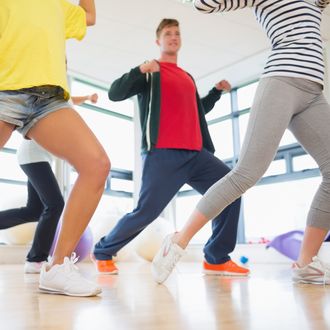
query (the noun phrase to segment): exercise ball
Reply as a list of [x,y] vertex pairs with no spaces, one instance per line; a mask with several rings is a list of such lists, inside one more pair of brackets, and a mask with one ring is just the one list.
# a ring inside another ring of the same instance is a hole
[[[79,258],[78,261],[81,261],[85,259],[91,253],[93,246],[93,235],[91,230],[89,226],[88,226],[83,233],[74,251]],[[57,227],[57,228],[52,246],[50,251],[50,255],[52,256],[57,242],[61,226],[61,222]]]
[[[7,244],[22,245],[30,244],[33,239],[37,222],[29,222],[9,228],[0,231],[0,241],[1,241]],[[13,190],[13,192],[8,191],[8,194],[1,196],[0,205],[0,211],[22,207],[26,205],[27,199],[26,187],[20,187],[19,189]]]
[[[116,225],[120,219],[124,214],[123,212],[120,212],[114,208],[115,209],[104,209],[99,211],[95,213],[90,223],[92,230],[95,244],[103,237],[107,235]],[[130,261],[136,257],[134,253],[134,245],[133,241],[126,245],[118,251],[116,256],[112,256],[114,261]]]
[[33,239],[35,232],[37,224],[37,222],[29,222],[31,223],[26,223],[19,225],[3,230],[2,237],[7,244],[20,245],[25,245],[30,243]]
[[167,235],[174,232],[173,225],[168,221],[163,218],[159,217],[148,226],[139,234],[135,240],[135,250],[138,255],[139,256],[148,261],[152,261],[155,255],[159,250],[164,239]]

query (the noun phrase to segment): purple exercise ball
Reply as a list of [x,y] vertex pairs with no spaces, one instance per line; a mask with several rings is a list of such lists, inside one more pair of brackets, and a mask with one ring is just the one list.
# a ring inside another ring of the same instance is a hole
[[[79,257],[78,261],[81,261],[87,257],[90,253],[92,249],[93,245],[93,235],[91,230],[88,226],[83,233],[74,251]],[[53,242],[50,251],[50,256],[52,256],[55,248],[61,226],[61,224],[60,223],[57,227]]]

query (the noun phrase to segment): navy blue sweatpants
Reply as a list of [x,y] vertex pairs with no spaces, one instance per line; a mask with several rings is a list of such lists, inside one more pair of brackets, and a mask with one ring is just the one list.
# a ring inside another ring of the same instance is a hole
[[[111,259],[124,246],[137,236],[143,229],[157,218],[163,210],[184,184],[187,184],[203,195],[208,189],[208,188],[228,173],[230,170],[225,164],[205,149],[201,151],[192,151],[177,149],[155,149],[145,155],[142,177],[142,184],[138,204],[132,212],[125,215],[119,220],[117,224],[108,235],[103,237],[95,246],[94,252],[96,259],[101,260]],[[235,247],[236,241],[240,207],[240,198],[230,205],[218,216],[212,222],[212,235],[206,243],[204,249],[205,260],[209,263],[215,264],[224,263],[230,259],[228,254],[232,252]]]

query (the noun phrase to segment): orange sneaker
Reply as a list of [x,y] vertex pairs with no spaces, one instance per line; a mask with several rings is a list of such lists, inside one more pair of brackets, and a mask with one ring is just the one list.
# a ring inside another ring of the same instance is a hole
[[248,276],[250,272],[249,269],[239,266],[234,262],[231,260],[228,261],[222,264],[210,264],[205,261],[204,261],[203,265],[204,273],[208,275],[212,275],[233,276]]
[[118,274],[118,269],[114,261],[110,259],[106,260],[97,260],[94,255],[91,255],[91,258],[97,269],[98,273],[103,274],[111,274],[113,275]]

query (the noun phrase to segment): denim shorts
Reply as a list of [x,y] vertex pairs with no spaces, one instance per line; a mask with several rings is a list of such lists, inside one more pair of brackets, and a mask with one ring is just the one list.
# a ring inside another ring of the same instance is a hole
[[0,121],[3,121],[15,125],[17,130],[25,137],[28,131],[42,118],[55,111],[66,108],[72,108],[72,105],[64,99],[64,92],[60,87],[52,86],[41,86],[39,87],[35,87],[10,91],[0,91]]

